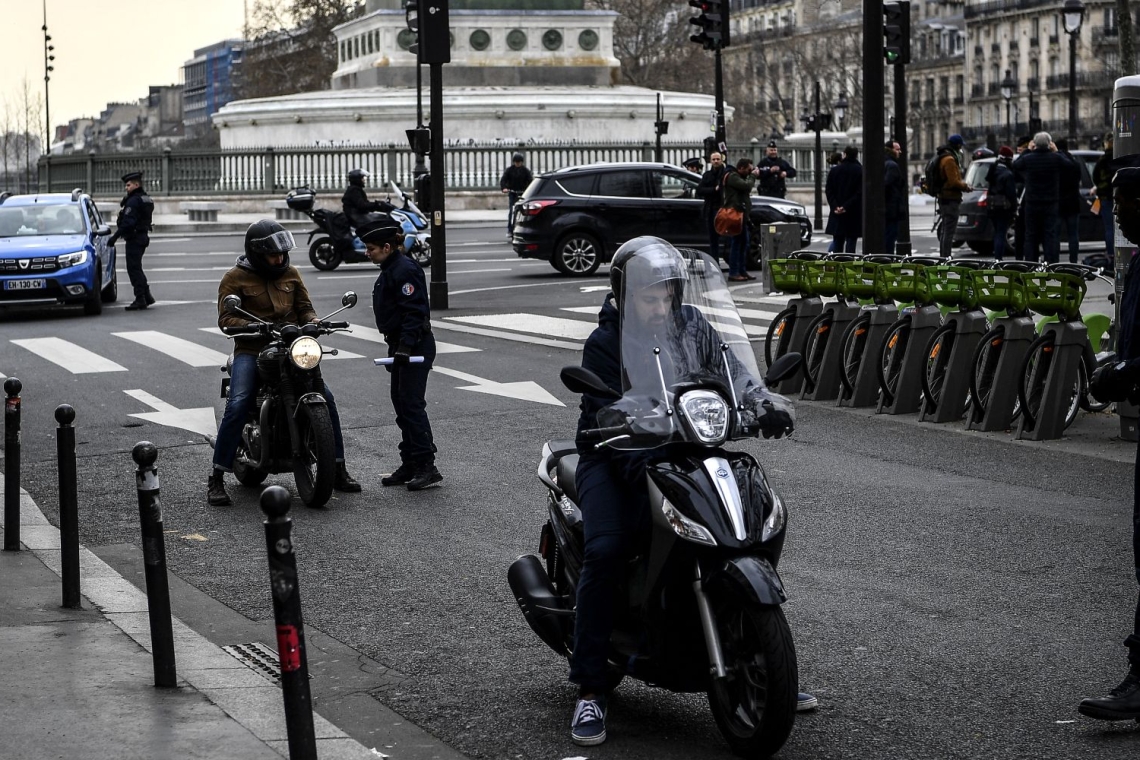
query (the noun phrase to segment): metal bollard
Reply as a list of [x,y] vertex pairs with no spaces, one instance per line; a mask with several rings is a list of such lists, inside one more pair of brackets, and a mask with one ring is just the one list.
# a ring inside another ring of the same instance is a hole
[[265,488],[260,498],[260,506],[268,519],[264,522],[279,654],[290,760],[316,760],[317,757],[300,597],[297,579],[296,562],[291,539],[292,520],[287,517],[291,498],[287,490],[279,486]]
[[57,433],[57,444],[60,544],[63,607],[77,609],[81,608],[80,593],[79,541],[75,437],[75,430],[72,424],[75,418],[75,411],[70,405],[62,404],[55,411],[55,417],[59,425]]
[[150,441],[141,441],[132,449],[132,457],[137,466],[136,481],[143,545],[144,567],[148,605],[155,687],[173,688],[177,686],[177,679],[172,627],[170,596],[166,566],[162,511],[159,498],[160,486],[155,464],[158,453],[157,448]]
[[8,378],[3,385],[6,395],[4,415],[5,434],[4,483],[5,490],[4,505],[4,551],[20,551],[20,454],[21,438],[20,431],[22,382],[16,378]]

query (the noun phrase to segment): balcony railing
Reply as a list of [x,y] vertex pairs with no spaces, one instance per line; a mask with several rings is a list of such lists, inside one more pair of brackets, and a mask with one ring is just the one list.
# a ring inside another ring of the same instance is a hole
[[975,98],[984,96],[985,92],[984,85],[979,84],[975,84],[971,86],[971,97]]
[[1115,26],[1098,26],[1092,28],[1092,38],[1094,43],[1103,44],[1116,44],[1119,36],[1119,28]]
[[979,57],[984,55],[984,49],[982,45],[974,45],[974,55]]
[[1049,44],[1059,44],[1059,35],[1054,34],[1049,36]]
[[964,16],[967,20],[973,18],[997,14],[1007,13],[1044,6],[1056,5],[1055,0],[990,0],[990,2],[985,2],[972,5],[967,4],[964,10]]
[[[1097,72],[1078,72],[1075,81],[1075,87],[1104,88],[1111,87],[1119,74],[1112,71],[1101,71]],[[1051,75],[1046,78],[1046,89],[1064,89],[1069,88],[1069,74]]]
[[996,53],[1001,53],[1001,48],[1000,43],[994,41],[991,45],[991,52]]
[[1029,38],[1029,47],[1039,47],[1039,37],[1034,36]]
[[1028,92],[1036,92],[1040,90],[1041,81],[1039,77],[1031,77],[1026,80],[1026,88]]

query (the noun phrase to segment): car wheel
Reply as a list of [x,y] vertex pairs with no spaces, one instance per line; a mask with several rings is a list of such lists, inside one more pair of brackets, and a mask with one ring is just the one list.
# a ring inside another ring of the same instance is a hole
[[562,274],[574,276],[587,276],[592,274],[598,269],[602,259],[602,248],[596,238],[589,234],[582,232],[573,232],[559,240],[555,247],[551,262]]
[[97,264],[92,284],[89,290],[88,295],[83,304],[85,314],[91,316],[101,315],[103,308],[103,303],[100,286],[102,279],[101,264]]
[[118,296],[117,285],[117,271],[112,270],[111,282],[101,291],[101,299],[103,303],[112,303],[116,301]]

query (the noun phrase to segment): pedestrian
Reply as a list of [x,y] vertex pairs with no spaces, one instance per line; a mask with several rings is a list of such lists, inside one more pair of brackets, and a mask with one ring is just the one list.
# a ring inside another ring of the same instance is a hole
[[[995,259],[1002,260],[1007,251],[1007,233],[1016,213],[1017,205],[1016,183],[1011,169],[1014,153],[1012,148],[1003,145],[999,149],[998,157],[992,165],[988,174],[988,187],[986,197],[986,212],[993,227],[993,252]],[[1015,251],[1009,251],[1010,255],[1016,258]]]
[[[1094,374],[1090,390],[1099,399],[1121,402],[1127,399],[1134,403],[1140,402],[1140,265],[1133,254],[1126,273],[1121,305],[1116,362],[1099,369]],[[1138,599],[1131,633],[1123,643],[1128,650],[1129,670],[1123,681],[1104,697],[1083,699],[1078,709],[1081,714],[1103,720],[1140,719],[1140,599]],[[1115,191],[1114,206],[1121,234],[1134,245],[1140,245],[1140,168],[1123,168],[1116,173],[1109,186]],[[1132,539],[1133,561],[1137,582],[1140,583],[1140,450],[1138,450],[1135,467],[1134,494],[1132,521]]]
[[757,166],[759,181],[758,194],[762,196],[776,197],[781,199],[786,197],[786,179],[795,178],[796,170],[789,162],[778,156],[778,150],[776,142],[772,140],[767,145],[765,157],[760,160]]
[[[443,478],[435,464],[436,447],[426,410],[425,396],[428,376],[436,355],[436,343],[431,330],[429,302],[423,269],[404,253],[402,246],[404,234],[400,225],[389,217],[382,217],[368,222],[358,231],[371,261],[382,269],[373,289],[373,306],[377,328],[384,337],[392,363],[385,368],[391,373],[391,398],[401,436],[399,451],[401,463],[396,470],[381,480],[383,486],[405,485],[409,491],[418,491],[440,483]],[[423,359],[414,363],[412,357]]]
[[1056,147],[1048,133],[1040,132],[1033,137],[1033,150],[1027,150],[1013,162],[1012,169],[1016,177],[1020,178],[1024,184],[1021,206],[1025,219],[1025,234],[1021,258],[1030,261],[1037,260],[1039,247],[1043,245],[1043,260],[1048,263],[1057,263],[1059,255],[1058,225],[1057,221],[1060,196],[1060,178],[1068,169],[1069,160],[1057,152]]
[[906,214],[908,203],[905,178],[902,170],[897,162],[901,155],[901,145],[895,141],[888,141],[885,145],[885,173],[884,177],[885,209],[884,245],[885,253],[895,254],[900,222]]
[[1076,263],[1079,255],[1080,239],[1080,217],[1086,204],[1081,194],[1081,171],[1076,161],[1069,152],[1067,139],[1056,140],[1057,153],[1067,158],[1068,160],[1059,178],[1059,191],[1058,213],[1059,227],[1063,227],[1067,236],[1070,263]]
[[969,192],[972,188],[962,179],[962,151],[964,147],[964,141],[960,134],[951,134],[945,145],[939,147],[937,152],[939,157],[938,168],[942,178],[942,186],[937,199],[937,212],[940,218],[940,256],[947,259],[951,256],[952,246],[958,223],[961,200],[964,192]]
[[858,148],[852,145],[845,148],[843,152],[843,160],[829,172],[825,192],[830,211],[828,225],[830,229],[834,218],[834,252],[855,252],[858,238],[862,237],[862,190],[863,168],[858,159]]
[[142,258],[149,243],[149,235],[152,225],[154,203],[142,187],[143,171],[131,171],[121,177],[127,194],[120,202],[120,210],[117,217],[115,233],[108,239],[108,245],[112,247],[118,238],[125,240],[125,258],[128,276],[133,290],[134,300],[124,308],[129,311],[144,310],[155,303],[142,264]]
[[728,280],[736,282],[747,281],[757,279],[747,273],[747,259],[750,242],[749,220],[751,205],[750,195],[756,181],[756,172],[749,158],[740,158],[737,163],[735,171],[727,172],[724,178],[724,196],[722,208],[740,211],[743,215],[741,231],[731,238]]
[[697,195],[703,199],[702,218],[705,222],[709,239],[709,253],[715,261],[720,261],[720,236],[715,229],[715,218],[718,211],[723,205],[723,180],[727,170],[724,161],[724,155],[714,151],[709,158],[711,168],[704,172],[696,190]]
[[[1020,257],[1024,248],[1025,230],[1025,215],[1023,206],[1021,202],[1024,191],[1024,182],[1015,174],[1015,185],[1018,201],[1018,206],[1014,218],[1014,249],[1010,254],[1015,258]],[[1016,154],[1015,159],[1027,150],[1031,149],[1032,135],[1023,135],[1018,137],[1015,149]]]
[[1107,133],[1104,138],[1104,153],[1094,166],[1092,177],[1094,184],[1092,192],[1096,199],[1094,203],[1094,213],[1098,213],[1102,220],[1104,228],[1104,236],[1107,254],[1111,257],[1115,249],[1115,238],[1113,218],[1113,201],[1111,183],[1113,176],[1113,133]]
[[384,208],[380,201],[369,201],[365,189],[366,179],[372,175],[365,170],[356,167],[347,173],[348,184],[342,198],[342,209],[349,223],[353,228],[357,228],[366,223],[370,214],[383,212]]
[[[693,157],[686,160],[682,165],[687,170],[698,177],[702,175],[704,163],[702,159],[698,157]],[[695,197],[696,186],[685,183],[679,198],[690,199]]]
[[[302,325],[319,322],[299,270],[289,264],[289,251],[295,247],[293,236],[274,220],[260,220],[247,228],[243,253],[221,279],[218,289],[218,328],[247,326],[252,322],[244,317],[227,312],[222,303],[228,295],[241,297],[241,309],[262,320],[275,324]],[[230,506],[231,501],[224,487],[224,472],[231,472],[246,421],[256,404],[259,376],[257,364],[258,354],[269,344],[269,338],[263,335],[235,336],[227,401],[215,442],[212,473],[207,482],[207,502],[212,506]],[[326,382],[322,389],[333,427],[336,464],[334,488],[343,492],[359,492],[362,486],[347,473],[339,413],[331,390]]]
[[533,175],[530,169],[525,166],[525,156],[520,152],[515,152],[512,156],[512,163],[505,170],[500,180],[500,188],[502,193],[508,194],[509,203],[507,227],[507,238],[512,239],[515,215],[515,206],[533,179]]
[[[824,234],[833,237],[828,245],[827,252],[830,253],[835,251],[835,236],[837,227],[838,217],[834,216],[829,213],[828,220],[825,225]],[[842,153],[837,152],[833,152],[827,156],[827,174],[825,178],[830,176],[832,170],[842,162],[843,157]]]

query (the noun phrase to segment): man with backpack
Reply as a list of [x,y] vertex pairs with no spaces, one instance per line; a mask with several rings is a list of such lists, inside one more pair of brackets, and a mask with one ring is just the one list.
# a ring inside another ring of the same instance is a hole
[[940,257],[950,258],[952,245],[958,222],[960,205],[964,193],[973,189],[963,180],[960,154],[964,146],[964,141],[960,134],[951,134],[947,140],[947,144],[939,147],[934,158],[927,164],[924,185],[926,193],[937,197],[937,212],[940,218]]

